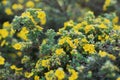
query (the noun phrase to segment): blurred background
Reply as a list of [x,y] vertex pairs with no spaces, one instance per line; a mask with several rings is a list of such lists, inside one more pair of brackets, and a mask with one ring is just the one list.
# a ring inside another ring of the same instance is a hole
[[14,15],[19,15],[28,8],[39,8],[45,11],[47,16],[47,24],[45,25],[46,27],[45,29],[51,28],[55,30],[56,32],[58,29],[58,28],[62,27],[64,22],[72,19],[73,20],[77,22],[78,21],[82,20],[82,18],[86,12],[87,11],[91,10],[92,11],[93,11],[96,16],[99,15],[103,15],[101,14],[108,12],[106,13],[110,13],[115,12],[119,17],[120,15],[120,0],[0,0],[0,24],[2,27],[3,22],[7,21],[11,22],[11,20],[16,16]]

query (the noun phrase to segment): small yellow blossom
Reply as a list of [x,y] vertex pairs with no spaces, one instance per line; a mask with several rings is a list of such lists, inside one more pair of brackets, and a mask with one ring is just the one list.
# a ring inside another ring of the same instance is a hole
[[55,71],[51,70],[50,71],[45,73],[45,76],[46,80],[54,80],[54,72]]
[[20,58],[22,56],[22,52],[17,52],[17,54]]
[[112,21],[114,24],[118,23],[119,19],[119,17],[117,16],[115,18],[114,17]]
[[74,24],[73,20],[71,20],[64,23],[64,28],[69,27],[73,27],[74,25]]
[[13,48],[17,50],[20,50],[22,47],[23,46],[19,43],[17,43],[13,45]]
[[5,8],[5,13],[8,15],[12,15],[13,13],[11,9],[9,8]]
[[116,25],[114,25],[113,29],[116,30],[120,30],[120,26]]
[[75,43],[74,45],[73,42],[69,39],[66,40],[66,41],[70,46],[70,47],[75,49],[76,47]]
[[65,52],[64,51],[61,47],[60,49],[58,49],[54,52],[58,55],[59,55]]
[[18,0],[19,3],[23,3],[25,1],[23,0]]
[[0,47],[1,45],[1,47],[5,45],[6,41],[7,40],[3,40],[1,43]]
[[16,66],[15,65],[11,65],[10,68],[12,69],[16,69]]
[[13,10],[19,10],[23,9],[23,6],[20,4],[13,4],[12,7]]
[[9,67],[13,70],[19,71],[23,70],[23,68],[19,68],[14,65],[12,65]]
[[58,79],[59,80],[63,80],[65,78],[65,74],[63,70],[60,68],[55,71],[55,75]]
[[49,69],[49,59],[45,60],[42,60],[42,66],[44,67],[48,67]]
[[102,23],[102,24],[99,25],[99,28],[106,29],[108,27],[106,25]]
[[26,41],[28,40],[27,35],[29,32],[26,27],[23,27],[21,31],[17,34],[17,36]]
[[109,24],[110,22],[110,20],[108,19],[104,19],[104,23]]
[[85,44],[83,47],[84,51],[89,52],[91,54],[95,52],[95,48],[93,44]]
[[74,39],[75,46],[76,44],[78,47],[79,42],[79,39]]
[[39,11],[38,14],[38,16],[37,16],[40,20],[42,25],[44,25],[46,22],[46,15],[44,11]]
[[4,65],[5,62],[5,58],[1,56],[0,57],[0,65]]
[[95,28],[91,25],[85,25],[87,26],[83,29],[85,29],[85,33],[87,33],[91,30]]
[[82,38],[81,40],[83,43],[87,43],[88,42],[86,38]]
[[105,0],[105,2],[103,6],[103,10],[106,11],[107,9],[108,6],[109,8],[111,1],[112,0]]
[[103,51],[100,50],[99,53],[100,56],[103,57],[107,56],[107,53]]
[[115,80],[120,80],[120,77],[119,77]]
[[114,60],[116,60],[116,56],[115,56],[111,54],[106,55],[111,59]]
[[33,76],[33,72],[25,72],[25,77],[28,78],[32,77]]
[[6,38],[8,36],[9,32],[5,29],[0,29],[0,36],[1,34],[2,38]]
[[6,26],[6,28],[11,26],[11,24],[7,21],[3,23],[3,27],[5,28]]
[[21,60],[21,62],[22,64],[27,63],[30,59],[30,57],[26,56],[24,56]]
[[26,7],[31,8],[33,8],[35,5],[33,1],[27,1],[26,6]]
[[71,77],[70,75],[69,80],[76,80],[78,77],[78,71],[77,73],[74,69],[70,69],[69,72],[71,73]]
[[2,4],[5,5],[9,2],[6,0],[2,0]]
[[34,78],[34,80],[39,80],[40,78],[40,77],[36,75]]

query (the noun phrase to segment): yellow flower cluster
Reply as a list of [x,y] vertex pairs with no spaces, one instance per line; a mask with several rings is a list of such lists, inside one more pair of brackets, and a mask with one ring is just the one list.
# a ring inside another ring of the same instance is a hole
[[6,14],[9,15],[13,15],[13,11],[9,8],[6,8],[5,11]]
[[93,44],[85,44],[83,47],[84,51],[89,53],[90,54],[94,54],[95,52],[95,48]]
[[29,32],[26,27],[22,27],[22,29],[17,35],[17,36],[26,41],[28,40],[27,35]]
[[29,78],[33,76],[33,72],[25,72],[24,74],[26,78]]
[[9,67],[13,70],[15,70],[15,74],[17,75],[21,75],[22,73],[23,68],[19,68],[14,65],[12,65]]
[[54,52],[58,55],[60,55],[65,52],[64,51],[61,47],[61,49],[58,49]]
[[64,43],[68,43],[71,48],[76,48],[75,44],[73,43],[70,37],[65,37],[61,39],[60,39],[58,43],[59,45],[63,45]]
[[115,56],[112,54],[108,54],[107,52],[103,51],[102,52],[100,49],[99,54],[101,57],[106,57],[107,56],[112,60],[116,60],[116,56]]
[[46,22],[46,15],[44,11],[40,11],[42,12],[38,12],[38,16],[37,17],[41,20],[41,24],[44,25]]
[[9,32],[5,29],[0,29],[0,40],[2,38],[6,38],[8,36]]
[[12,7],[12,9],[17,11],[18,10],[22,10],[23,8],[22,4],[13,4]]
[[13,48],[17,50],[21,50],[22,46],[20,43],[17,43],[13,45]]
[[63,70],[61,69],[63,68],[59,68],[55,71],[55,75],[58,79],[59,80],[63,80],[65,78],[65,74]]
[[0,57],[0,65],[4,65],[5,62],[5,58],[1,56]]
[[105,0],[105,2],[103,6],[103,10],[106,11],[107,9],[108,6],[109,8],[111,1],[112,0]]
[[49,68],[49,59],[47,60],[42,60],[42,66],[45,67]]
[[51,70],[50,71],[45,73],[45,76],[46,80],[51,80],[55,79],[54,72],[55,71]]
[[69,72],[71,73],[71,77],[70,75],[69,80],[77,80],[78,76],[78,71],[77,73],[74,69],[70,69]]

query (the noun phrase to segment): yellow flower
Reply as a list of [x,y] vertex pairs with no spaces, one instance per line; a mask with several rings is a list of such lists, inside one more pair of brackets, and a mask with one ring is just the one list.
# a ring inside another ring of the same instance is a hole
[[74,24],[73,20],[71,20],[64,23],[64,28],[69,27],[73,27],[74,25]]
[[106,25],[102,23],[102,24],[99,25],[99,28],[106,29],[108,27]]
[[50,71],[45,73],[45,76],[46,80],[54,80],[54,72],[55,71],[51,70]]
[[48,59],[46,60],[42,60],[42,66],[44,67],[48,67],[49,69],[49,60]]
[[115,18],[114,17],[112,21],[114,24],[118,23],[119,19],[119,17],[117,16]]
[[83,47],[83,48],[85,52],[89,52],[91,54],[95,52],[95,49],[93,44],[85,44]]
[[34,78],[34,80],[39,80],[39,76],[36,75]]
[[105,0],[105,2],[103,6],[103,10],[106,11],[108,6],[110,6],[111,0]]
[[12,69],[16,69],[16,67],[17,66],[13,65],[9,67]]
[[119,77],[115,80],[120,80],[120,77]]
[[33,72],[25,72],[25,77],[28,78],[32,77],[33,76]]
[[33,1],[27,1],[26,6],[26,7],[31,8],[33,8],[35,5]]
[[0,65],[4,65],[5,62],[5,58],[1,56],[0,57]]
[[22,13],[21,17],[24,17],[22,18],[26,17],[30,18],[32,22],[36,25],[37,24],[34,19],[32,15],[31,16],[30,12],[26,12]]
[[100,56],[103,57],[107,56],[107,53],[103,51],[100,50],[99,53]]
[[19,10],[23,9],[23,6],[20,4],[13,4],[12,7],[13,10]]
[[113,29],[116,30],[120,30],[120,26],[116,25],[114,25]]
[[8,15],[12,15],[13,13],[11,9],[10,8],[6,8],[5,11],[6,14]]
[[44,25],[46,22],[46,15],[44,11],[39,11],[37,16],[40,20],[42,25]]
[[115,56],[111,54],[106,55],[111,59],[114,60],[116,60],[116,56]]
[[70,47],[75,49],[76,47],[70,39],[67,39],[66,41],[70,46]]
[[22,56],[22,52],[17,52],[17,54],[20,58]]
[[27,35],[29,32],[26,27],[23,27],[21,31],[17,34],[17,36],[26,41],[28,40]]
[[22,47],[23,46],[19,43],[17,43],[13,45],[13,48],[17,50],[20,50]]
[[108,19],[104,19],[104,23],[109,24],[110,22],[110,20]]
[[43,11],[38,11],[40,12],[36,12],[38,13],[37,17],[41,19],[41,18],[45,18],[46,16],[45,12]]
[[86,38],[82,38],[81,40],[83,43],[87,43],[88,42]]
[[61,45],[63,45],[65,43],[64,39],[59,39],[59,40],[58,44]]
[[70,69],[69,72],[71,73],[71,77],[70,75],[69,80],[76,80],[78,77],[78,71],[77,73],[74,69]]
[[10,68],[14,70],[19,71],[23,70],[23,68],[18,68],[14,65],[11,65]]
[[2,0],[2,4],[5,5],[9,2],[6,0]]
[[79,39],[74,39],[75,46],[76,44],[78,47],[79,42]]
[[63,70],[60,68],[55,71],[55,75],[58,79],[59,80],[63,80],[65,78],[65,74]]
[[2,41],[0,46],[4,46],[6,42],[6,40],[4,40]]
[[61,47],[60,49],[58,49],[54,52],[58,55],[59,55],[65,52],[64,51]]
[[39,2],[41,0],[35,0],[35,2]]
[[21,62],[22,64],[26,63],[31,59],[27,56],[24,56],[21,60]]
[[41,65],[41,61],[39,59],[36,63],[35,68],[39,68]]
[[87,33],[91,30],[95,28],[91,25],[87,25],[84,29],[85,29],[85,33]]
[[10,27],[12,25],[7,21],[3,23],[3,27],[5,28],[6,27]]
[[0,36],[1,34],[2,38],[6,38],[8,35],[9,34],[7,30],[5,29],[0,29]]
[[23,3],[25,1],[23,0],[18,0],[19,3]]

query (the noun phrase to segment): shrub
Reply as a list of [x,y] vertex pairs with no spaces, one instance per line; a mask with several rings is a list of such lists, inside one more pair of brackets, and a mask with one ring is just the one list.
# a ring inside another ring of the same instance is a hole
[[120,36],[120,27],[117,23],[118,19],[115,18],[118,17],[114,14],[105,14],[101,16],[95,17],[93,12],[88,12],[84,18],[81,22],[75,22],[72,20],[65,22],[63,27],[58,30],[60,31],[56,32],[52,29],[48,29],[47,31],[44,31],[42,26],[45,24],[46,20],[46,16],[45,12],[40,9],[28,9],[23,13],[22,12],[21,16],[16,16],[13,20],[11,24],[7,22],[5,23],[8,25],[4,25],[2,29],[0,29],[0,53],[1,51],[0,58],[0,79],[8,79],[17,80],[15,79],[24,80],[28,79],[41,80],[68,80],[66,79],[73,80],[99,80],[97,79],[103,80],[107,80],[105,79],[112,80],[119,80],[120,68],[119,70],[120,62],[119,64],[120,58],[120,40],[119,42]]

